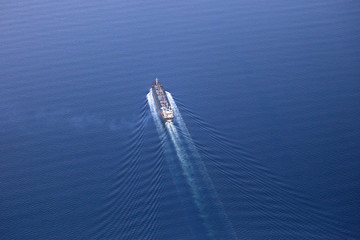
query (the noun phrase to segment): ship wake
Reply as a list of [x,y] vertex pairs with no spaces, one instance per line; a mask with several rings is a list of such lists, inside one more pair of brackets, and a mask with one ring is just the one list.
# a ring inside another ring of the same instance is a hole
[[[208,174],[205,166],[200,156],[177,106],[171,94],[167,91],[166,93],[170,103],[174,110],[174,119],[173,123],[163,123],[158,114],[156,108],[155,103],[150,90],[150,92],[147,96],[148,103],[161,141],[162,141],[164,148],[173,147],[175,150],[177,161],[181,168],[182,174],[186,180],[188,186],[192,195],[192,198],[207,233],[206,234],[209,239],[236,239],[236,235],[220,201],[212,182]],[[174,179],[179,174],[173,173]],[[167,151],[169,156],[171,158],[171,151]],[[169,140],[172,144],[172,146],[168,144]]]

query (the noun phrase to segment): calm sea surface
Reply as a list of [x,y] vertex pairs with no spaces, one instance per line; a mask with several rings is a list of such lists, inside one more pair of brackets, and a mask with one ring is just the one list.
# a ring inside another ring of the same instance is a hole
[[[360,5],[358,1],[343,0],[295,1],[163,1],[93,1],[69,1],[31,0],[27,1],[2,1],[0,8],[0,239],[195,239],[327,239],[331,240],[360,239]],[[148,92],[156,76],[163,83],[176,110],[174,125],[163,124],[153,110],[153,103]]]

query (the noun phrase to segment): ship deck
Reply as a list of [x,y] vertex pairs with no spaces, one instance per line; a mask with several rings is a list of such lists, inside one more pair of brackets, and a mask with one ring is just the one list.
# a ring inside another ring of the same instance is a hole
[[170,105],[166,96],[166,94],[162,88],[160,86],[156,85],[155,84],[154,88],[156,92],[156,94],[160,103],[161,106],[164,107],[169,107]]

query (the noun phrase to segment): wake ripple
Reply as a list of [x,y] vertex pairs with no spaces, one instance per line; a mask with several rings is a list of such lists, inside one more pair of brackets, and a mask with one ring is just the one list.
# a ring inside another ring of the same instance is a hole
[[[330,239],[341,239],[345,236],[350,236],[351,233],[344,228],[342,223],[325,209],[317,204],[314,200],[289,184],[286,179],[281,178],[261,164],[261,160],[246,150],[238,143],[207,123],[206,120],[202,119],[193,111],[187,108],[178,102],[184,112],[191,117],[196,125],[196,129],[206,132],[206,136],[211,140],[216,148],[209,151],[208,146],[200,146],[199,149],[205,159],[222,175],[223,187],[225,188],[229,187],[229,191],[236,191],[244,193],[236,196],[231,196],[231,200],[237,203],[232,205],[233,210],[240,209],[246,209],[241,213],[245,220],[251,220],[249,224],[253,229],[270,224],[274,226],[271,233],[278,238],[287,238],[296,236],[300,239]],[[239,233],[242,226],[235,226]],[[248,231],[249,227],[245,227],[241,231]],[[231,161],[238,164],[226,164]]]
[[[199,154],[188,130],[179,110],[171,94],[167,91],[166,93],[170,102],[174,109],[174,123],[163,123],[159,116],[150,90],[147,96],[148,103],[161,141],[165,144],[162,145],[167,148],[171,145],[165,143],[170,140],[175,150],[178,161],[181,167],[182,173],[190,189],[192,196],[193,202],[196,206],[198,212],[206,231],[207,238],[216,239],[236,239],[236,235],[220,201],[212,182],[206,170],[206,168]],[[179,174],[172,172],[173,177],[175,178]],[[171,151],[167,151],[170,158]]]

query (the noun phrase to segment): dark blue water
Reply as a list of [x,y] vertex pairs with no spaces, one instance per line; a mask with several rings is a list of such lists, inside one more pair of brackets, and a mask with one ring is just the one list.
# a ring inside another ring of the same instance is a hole
[[[356,1],[180,1],[64,1],[35,0],[31,1],[3,1],[0,10],[0,239],[332,239],[360,239],[360,4]],[[173,126],[162,124],[151,111],[147,95],[156,76],[171,94],[178,108]]]

